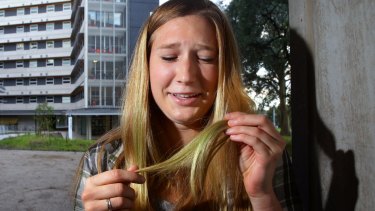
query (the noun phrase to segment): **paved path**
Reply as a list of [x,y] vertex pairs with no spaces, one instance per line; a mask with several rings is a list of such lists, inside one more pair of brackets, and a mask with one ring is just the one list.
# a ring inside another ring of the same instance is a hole
[[7,210],[13,210],[42,211],[46,210],[61,211],[72,210],[72,202],[70,194],[74,173],[76,168],[83,153],[79,152],[28,151],[16,150],[0,150],[0,211]]

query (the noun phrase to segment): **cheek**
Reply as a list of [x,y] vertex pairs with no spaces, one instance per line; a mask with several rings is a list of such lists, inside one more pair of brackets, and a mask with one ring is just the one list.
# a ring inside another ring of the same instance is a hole
[[203,76],[204,80],[204,85],[205,83],[206,89],[207,89],[211,91],[216,91],[218,82],[218,70],[216,69],[212,69],[214,70],[209,70],[204,72]]

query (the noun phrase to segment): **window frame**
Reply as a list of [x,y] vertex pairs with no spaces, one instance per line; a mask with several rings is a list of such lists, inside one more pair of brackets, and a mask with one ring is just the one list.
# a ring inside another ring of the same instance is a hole
[[[24,68],[24,61],[16,61],[16,68]],[[21,64],[22,64],[22,65],[21,66]]]
[[23,86],[24,84],[24,79],[16,79],[16,86]]
[[[71,59],[69,58],[63,58],[62,61],[62,66],[70,66],[71,64]],[[65,62],[68,61],[68,63]]]
[[0,69],[4,69],[5,65],[5,63],[4,62],[0,62]]
[[25,44],[23,43],[16,43],[16,51],[23,50],[25,50]]
[[0,17],[5,17],[5,10],[0,10]]
[[70,39],[66,39],[64,40],[63,41],[63,48],[67,48],[71,47],[71,40]]
[[63,11],[66,11],[71,10],[71,3],[64,3],[63,6]]
[[16,27],[16,33],[24,33],[25,31],[24,30],[24,26],[22,25],[20,25]]
[[55,12],[55,5],[53,4],[49,5],[47,5],[46,8],[46,13]]
[[48,85],[54,85],[54,78],[52,77],[47,77],[45,80],[45,84]]
[[[46,67],[54,66],[54,59],[48,58],[50,59],[46,59]],[[51,62],[53,63],[49,63],[49,60],[53,61]]]
[[37,29],[39,29],[38,24],[31,24],[30,27],[30,32],[34,32],[39,30]]
[[2,25],[2,27],[0,27],[0,34],[4,34],[5,33],[5,29]]
[[65,84],[71,84],[71,77],[63,77],[62,79],[62,83]]
[[55,45],[54,40],[47,40],[46,43],[46,49],[50,49],[55,47]]
[[30,14],[38,14],[39,13],[39,9],[38,6],[32,6],[34,7],[30,7]]
[[30,50],[37,49],[38,49],[38,42],[30,42]]
[[0,52],[4,52],[5,48],[6,47],[2,44],[0,44]]
[[16,97],[16,104],[19,104],[24,103],[24,98],[22,97]]
[[46,102],[49,103],[54,103],[54,96],[46,96]]
[[[29,63],[29,68],[34,68],[38,67],[37,60],[30,60]],[[34,65],[35,63],[35,67]],[[32,64],[33,64],[33,65],[32,66]]]
[[4,86],[4,80],[2,79],[0,79],[0,86]]
[[37,97],[33,96],[29,97],[29,103],[37,103]]
[[37,85],[37,78],[30,78],[29,80],[29,84],[30,86],[34,86]]
[[23,7],[19,8],[17,8],[17,13],[16,11],[17,16],[25,15],[25,8]]
[[50,23],[46,23],[46,31],[53,31],[55,29],[55,25],[54,22],[48,22]]
[[[63,21],[63,28],[61,29],[71,29],[71,21]],[[69,28],[66,28],[68,23],[69,23]]]

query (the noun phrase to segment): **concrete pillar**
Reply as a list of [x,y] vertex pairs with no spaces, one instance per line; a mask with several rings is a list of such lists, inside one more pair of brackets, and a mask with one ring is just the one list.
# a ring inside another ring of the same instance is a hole
[[321,1],[313,0],[289,0],[289,11],[291,32],[292,96],[293,160],[296,172],[296,177],[306,210],[373,210],[375,206],[375,164],[375,23],[375,1],[371,0],[354,1],[344,0]]
[[86,116],[86,139],[91,140],[92,138],[92,133],[91,120],[91,116]]

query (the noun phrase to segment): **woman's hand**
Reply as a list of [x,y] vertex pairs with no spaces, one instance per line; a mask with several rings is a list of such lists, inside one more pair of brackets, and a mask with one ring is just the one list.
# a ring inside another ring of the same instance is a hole
[[256,207],[263,210],[274,210],[281,209],[273,190],[272,182],[277,162],[281,157],[286,144],[267,117],[261,115],[249,114],[238,112],[235,112],[226,114],[225,118],[228,122],[229,128],[225,133],[229,135],[231,140],[240,144],[239,166],[243,176],[245,189],[252,203],[254,210],[257,210]]
[[108,171],[98,174],[87,179],[84,190],[82,194],[82,199],[84,207],[86,211],[94,210],[99,211],[103,210],[108,211],[107,203],[107,199],[110,199],[112,210],[116,210],[131,209],[133,205],[136,195],[134,190],[130,187],[130,183],[134,183],[141,184],[145,182],[145,178],[134,171],[139,168],[136,166],[131,166],[128,170],[124,170],[118,169]]

